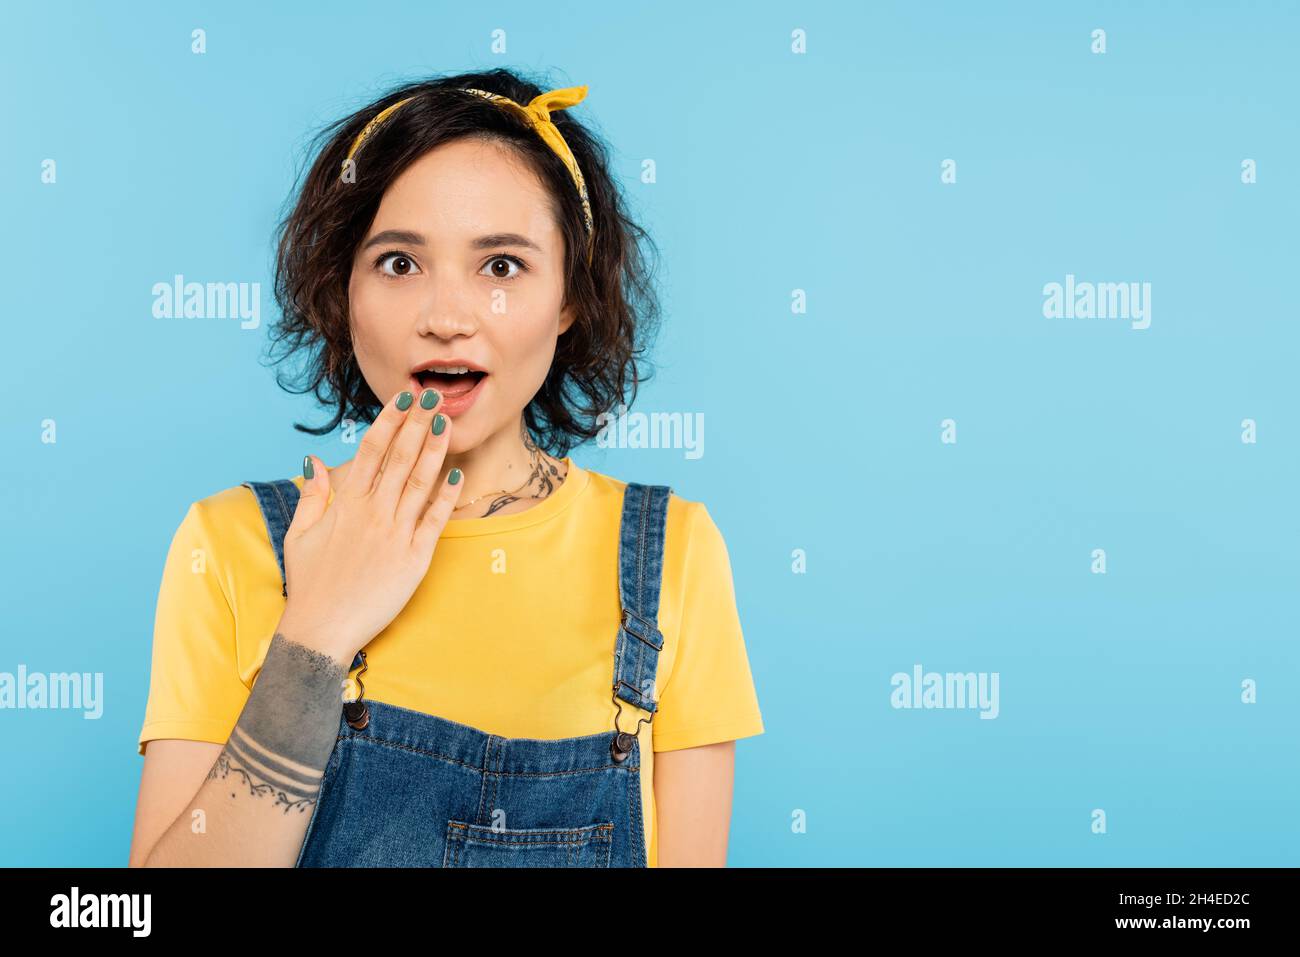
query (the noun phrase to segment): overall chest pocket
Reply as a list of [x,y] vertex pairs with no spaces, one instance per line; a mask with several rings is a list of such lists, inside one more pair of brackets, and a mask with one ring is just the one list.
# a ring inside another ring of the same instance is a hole
[[452,820],[448,824],[443,867],[589,867],[610,868],[614,826],[611,821],[575,828],[504,829]]

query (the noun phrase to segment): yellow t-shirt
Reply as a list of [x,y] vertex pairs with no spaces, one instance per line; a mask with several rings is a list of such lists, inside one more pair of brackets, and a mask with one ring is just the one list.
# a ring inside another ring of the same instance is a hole
[[[426,575],[401,613],[367,645],[366,697],[450,719],[500,736],[558,739],[613,730],[611,692],[619,614],[617,546],[624,482],[580,467],[569,458],[566,479],[550,497],[522,512],[448,521]],[[164,568],[156,614],[150,689],[138,751],[151,739],[172,738],[225,743],[247,700],[284,606],[280,572],[254,494],[236,485],[192,503],[172,539]],[[659,625],[664,637],[655,687],[660,708],[651,723],[640,725],[642,803],[649,864],[657,867],[652,754],[758,735],[764,730],[742,634],[726,545],[704,504],[673,495],[667,512]],[[645,713],[624,703],[620,727],[630,731]]]

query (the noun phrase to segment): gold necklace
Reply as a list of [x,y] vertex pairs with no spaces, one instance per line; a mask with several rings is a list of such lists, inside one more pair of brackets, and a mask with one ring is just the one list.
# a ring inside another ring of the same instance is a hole
[[498,489],[478,496],[463,505],[455,506],[452,511],[463,510],[482,498],[501,492],[512,495],[519,491],[531,483],[534,471],[536,467],[538,459],[538,453],[535,448],[532,452],[532,466],[529,477],[520,486],[513,490]]

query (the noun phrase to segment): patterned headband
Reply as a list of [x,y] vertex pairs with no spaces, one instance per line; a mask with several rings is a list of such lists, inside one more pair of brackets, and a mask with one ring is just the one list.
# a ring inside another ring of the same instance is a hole
[[[466,92],[484,97],[520,115],[542,139],[563,161],[574,182],[581,201],[588,240],[587,258],[590,264],[594,238],[594,224],[584,177],[568,145],[557,126],[550,118],[550,113],[575,105],[585,98],[589,87],[584,85],[553,90],[537,95],[525,107],[505,96],[474,88],[461,88]],[[345,167],[353,158],[365,140],[395,111],[415,97],[408,97],[387,107],[369,121],[354,140],[344,162]]]

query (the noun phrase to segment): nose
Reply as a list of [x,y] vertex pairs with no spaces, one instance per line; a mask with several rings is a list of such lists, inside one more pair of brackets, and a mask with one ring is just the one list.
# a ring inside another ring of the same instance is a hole
[[426,285],[428,292],[418,304],[417,331],[422,335],[431,335],[441,338],[472,335],[479,326],[478,314],[473,300],[474,292],[471,284],[444,278],[436,278]]

